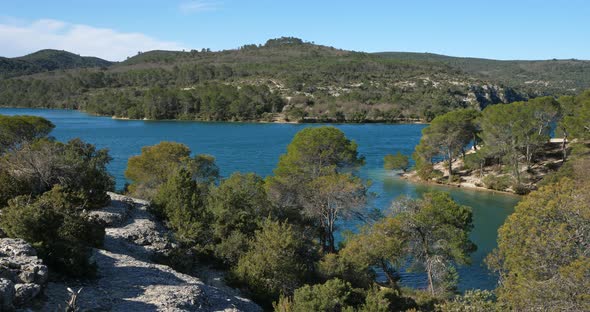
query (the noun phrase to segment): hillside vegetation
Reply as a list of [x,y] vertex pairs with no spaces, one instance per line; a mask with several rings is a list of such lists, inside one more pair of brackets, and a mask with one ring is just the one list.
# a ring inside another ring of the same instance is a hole
[[102,67],[110,66],[113,63],[96,57],[84,57],[65,51],[46,49],[25,56],[14,58],[8,58],[0,57],[0,78],[7,78],[43,72],[79,68]]
[[[98,67],[85,66],[81,63],[60,61],[63,57],[43,57],[44,51],[24,57],[26,60],[7,59],[22,65],[21,71],[16,64],[11,71],[0,68],[0,77],[13,77],[0,80],[0,106],[65,108],[81,109],[95,114],[138,119],[174,119],[240,121],[246,120],[285,121],[371,122],[428,121],[439,115],[460,108],[482,109],[491,104],[512,102],[544,95],[576,94],[590,86],[590,61],[499,61],[449,57],[427,54],[405,53],[389,53],[373,54],[342,50],[306,42],[296,38],[269,39],[264,45],[246,45],[234,50],[212,52],[208,49],[187,51],[152,51],[141,53],[122,62]],[[23,64],[43,63],[48,70],[53,59],[60,70],[48,71],[32,70]],[[76,68],[64,70],[66,63]]]
[[590,86],[590,61],[573,59],[559,60],[555,59],[549,60],[497,60],[477,58],[456,57],[427,53],[386,52],[376,54],[383,57],[400,60],[428,61],[433,62],[441,62],[481,79],[493,81],[521,89],[533,91],[544,88],[547,94],[561,93],[569,91],[578,92]]

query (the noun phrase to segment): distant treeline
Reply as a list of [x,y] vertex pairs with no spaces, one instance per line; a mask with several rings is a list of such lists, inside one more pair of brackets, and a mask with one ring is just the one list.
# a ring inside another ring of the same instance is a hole
[[226,121],[259,120],[270,118],[270,113],[275,113],[283,108],[284,102],[282,98],[269,90],[267,86],[246,86],[239,88],[227,85],[212,83],[185,90],[155,87],[147,90],[127,90],[109,89],[91,96],[82,108],[87,112],[104,115],[135,119],[153,119],[157,120],[168,119]]

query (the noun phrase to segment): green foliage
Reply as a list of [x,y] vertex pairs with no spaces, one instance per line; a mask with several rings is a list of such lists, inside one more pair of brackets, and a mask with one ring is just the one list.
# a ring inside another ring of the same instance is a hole
[[336,254],[326,254],[319,265],[320,270],[325,277],[337,277],[352,283],[353,286],[358,287],[367,288],[372,285],[376,277],[374,269],[379,267],[388,279],[389,286],[398,289],[398,279],[396,269],[405,261],[405,243],[404,234],[401,230],[401,226],[397,218],[386,217],[369,227],[364,228],[362,232],[351,237],[346,241],[344,247]]
[[364,164],[364,159],[358,156],[356,143],[346,138],[343,132],[334,127],[318,127],[316,128],[306,128],[298,132],[287,148],[287,153],[281,156],[273,177],[269,177],[267,183],[268,193],[278,207],[282,210],[281,217],[307,218],[315,228],[319,237],[322,248],[326,251],[335,251],[334,233],[339,219],[350,217],[363,206],[366,195],[366,188],[362,181],[351,174],[342,171]]
[[481,170],[484,165],[485,165],[486,159],[485,155],[480,151],[476,152],[465,155],[464,161],[463,163],[465,168],[469,170]]
[[407,254],[411,255],[412,263],[414,268],[426,271],[428,277],[429,287],[431,294],[453,291],[453,283],[449,284],[456,272],[453,267],[454,263],[465,264],[470,262],[469,254],[477,248],[469,238],[469,234],[473,226],[471,208],[457,204],[448,193],[438,192],[424,193],[422,200],[399,200],[393,204],[394,212],[398,213],[394,218],[398,218],[407,246]]
[[401,152],[398,152],[394,155],[389,154],[384,157],[384,168],[387,170],[403,170],[405,173],[409,166],[409,157],[400,153]]
[[31,142],[38,139],[46,137],[52,131],[55,126],[48,120],[41,117],[33,116],[6,116],[0,115],[0,154],[12,149],[16,148],[20,145],[26,142]]
[[[434,167],[431,161],[427,160],[417,151],[412,154],[415,164],[415,169],[418,176],[419,177],[423,180],[429,180],[435,177],[435,172]],[[420,148],[419,145],[421,144],[417,145],[416,149]]]
[[301,45],[304,43],[302,39],[297,38],[293,37],[283,37],[279,38],[266,40],[268,41],[265,44],[266,47],[278,47],[288,45]]
[[357,144],[353,141],[347,139],[342,131],[334,127],[318,127],[314,128],[305,128],[297,133],[287,148],[287,153],[281,156],[277,167],[274,171],[276,179],[286,178],[288,176],[293,176],[293,179],[302,180],[308,180],[319,176],[333,173],[344,168],[363,164],[363,159],[358,157]]
[[[590,209],[590,186],[587,175],[583,175],[580,180],[563,179],[556,183],[545,186],[525,197],[517,206],[514,213],[510,215],[499,231],[498,248],[487,259],[489,265],[500,274],[502,282],[497,292],[499,302],[511,310],[527,310],[584,311],[590,308],[587,290],[590,286],[590,262],[587,255],[589,239]],[[585,168],[588,168],[586,159]]]
[[494,301],[494,296],[492,292],[485,290],[468,290],[462,295],[457,295],[453,300],[437,305],[437,311],[446,312],[462,312],[466,311],[481,312],[488,312],[501,311],[496,305]]
[[402,300],[399,296],[398,292],[392,289],[388,288],[380,287],[375,285],[368,290],[366,296],[365,300],[365,304],[358,310],[361,312],[385,312],[402,310],[399,305]]
[[514,178],[512,176],[508,175],[494,175],[490,174],[485,176],[482,181],[486,187],[494,190],[503,191],[507,190],[509,188],[515,184]]
[[[282,297],[278,304],[275,304],[275,311],[307,312],[342,311],[355,311],[350,307],[350,302],[353,297],[353,290],[350,284],[339,279],[332,279],[323,284],[313,285],[306,285],[296,290],[293,297],[292,301],[286,297]],[[288,309],[280,308],[288,306]],[[289,304],[285,304],[286,300]]]
[[158,190],[153,202],[158,212],[165,217],[168,226],[172,229],[177,240],[189,246],[195,247],[204,246],[209,242],[211,234],[209,225],[211,221],[212,217],[203,202],[203,197],[207,194],[201,194],[197,184],[189,170],[185,168],[180,168],[173,174],[169,178]]
[[[104,206],[110,199],[106,192],[114,189],[114,179],[107,171],[106,166],[111,159],[106,149],[97,150],[93,145],[85,143],[78,139],[71,140],[67,144],[43,139],[28,143],[23,143],[17,148],[5,154],[0,160],[0,171],[5,178],[0,180],[8,182],[8,187],[1,192],[6,199],[20,195],[31,194],[35,196],[49,190],[59,183],[68,193],[76,193],[79,197],[84,198],[86,208],[95,208]],[[8,191],[13,189],[13,193],[3,193]]]
[[[173,142],[162,142],[153,146],[143,147],[140,155],[129,158],[125,175],[126,178],[133,182],[129,185],[129,190],[132,194],[141,195],[147,195],[156,191],[159,186],[165,183],[171,173],[175,172],[178,168],[187,163],[190,156],[190,149],[185,145]],[[154,195],[145,197],[150,198]]]
[[571,134],[572,137],[586,140],[590,139],[590,91],[586,91],[575,98],[569,98],[560,99],[560,103],[564,117],[561,123],[561,127]]
[[280,294],[291,295],[302,284],[306,275],[308,268],[306,264],[310,259],[306,259],[303,242],[300,234],[291,225],[277,221],[266,220],[263,224],[261,230],[256,231],[255,237],[249,242],[249,249],[239,260],[237,265],[233,270],[236,279],[247,286],[252,293],[253,297],[263,302],[269,303],[278,299]]
[[429,126],[423,129],[423,135],[420,142],[420,148],[417,148],[418,155],[427,153],[429,157],[422,156],[427,159],[436,156],[443,157],[448,163],[449,183],[453,180],[452,164],[454,159],[463,152],[468,143],[475,139],[478,129],[475,121],[479,116],[479,112],[473,109],[455,110],[439,116],[432,120]]
[[27,241],[38,251],[39,255],[51,269],[74,277],[84,277],[93,276],[96,267],[90,262],[89,258],[91,251],[91,247],[101,247],[104,236],[104,227],[81,212],[82,203],[86,199],[78,197],[76,193],[68,193],[62,188],[57,186],[35,199],[29,196],[20,196],[9,201],[9,206],[2,211],[2,219],[0,219],[0,227],[8,236],[21,238]]
[[264,179],[252,173],[248,174],[234,173],[231,177],[224,181],[217,187],[212,189],[208,198],[208,210],[213,214],[213,234],[218,244],[215,248],[215,254],[229,264],[235,264],[241,253],[244,252],[245,242],[254,235],[255,231],[260,229],[261,225],[266,218],[272,217],[274,211],[273,206],[268,199],[264,186]]
[[5,78],[55,70],[61,70],[77,68],[98,67],[105,67],[113,64],[108,61],[93,57],[83,57],[69,52],[49,49],[45,49],[22,57],[14,58],[6,58],[0,57],[0,78]]
[[138,197],[150,199],[154,197],[161,185],[167,181],[171,174],[182,168],[187,169],[193,179],[201,185],[207,185],[217,180],[219,173],[218,169],[214,162],[214,158],[206,155],[198,155],[193,158],[190,157],[191,151],[186,145],[174,142],[160,142],[158,145],[143,147],[140,155],[129,158],[125,176],[133,182],[129,186],[130,193]]
[[506,105],[490,106],[485,109],[480,122],[482,131],[482,139],[490,155],[504,160],[512,169],[512,173],[518,184],[521,182],[521,170],[520,165],[523,161],[530,168],[535,155],[541,146],[549,140],[549,131],[558,116],[558,105],[554,98],[545,97],[523,102],[517,102]]
[[[577,89],[585,89],[589,84],[589,79],[590,62],[582,60],[572,59],[536,61],[510,60],[512,61],[483,59],[468,57],[454,57],[429,53],[385,52],[377,54],[383,57],[399,60],[442,63],[462,72],[484,80],[492,79],[514,87],[520,87],[529,90],[537,88],[541,88],[547,92],[562,93],[566,88]],[[476,87],[474,91],[481,92],[484,87]],[[505,96],[513,97],[512,92],[507,92]],[[548,85],[543,82],[552,82]],[[539,82],[533,84],[530,82]]]

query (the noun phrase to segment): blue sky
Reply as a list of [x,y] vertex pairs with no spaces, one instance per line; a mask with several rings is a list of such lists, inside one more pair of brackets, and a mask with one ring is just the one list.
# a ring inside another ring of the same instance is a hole
[[63,49],[84,55],[93,55],[112,60],[121,60],[140,51],[155,49],[191,49],[210,48],[214,50],[229,49],[251,43],[264,43],[267,39],[283,36],[296,36],[305,40],[345,49],[370,52],[389,51],[429,52],[458,56],[465,56],[501,59],[536,59],[567,58],[590,59],[590,1],[580,0],[445,1],[441,0],[340,1],[228,0],[82,0],[58,1],[0,0],[0,56],[18,56],[44,48]]

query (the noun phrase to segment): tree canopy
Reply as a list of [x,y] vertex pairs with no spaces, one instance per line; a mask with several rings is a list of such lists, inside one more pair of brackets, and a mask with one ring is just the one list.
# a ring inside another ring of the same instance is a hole
[[335,251],[334,233],[339,219],[352,216],[362,208],[366,195],[366,187],[360,179],[345,171],[352,169],[364,163],[364,159],[358,156],[356,143],[346,138],[343,132],[334,127],[314,127],[304,129],[297,133],[287,148],[287,153],[281,156],[273,176],[269,177],[267,183],[269,194],[275,203],[289,214],[296,214],[304,219],[308,219],[316,229],[323,249],[327,251]]
[[401,170],[405,173],[409,167],[409,157],[400,153],[401,152],[397,152],[395,155],[389,154],[384,157],[384,168],[387,170]]
[[590,237],[590,188],[587,182],[579,182],[565,178],[557,182],[544,187],[530,194],[518,204],[515,211],[499,230],[498,249],[487,258],[490,265],[500,273],[501,283],[498,292],[499,300],[511,309],[531,311],[541,309],[560,311],[581,311],[590,309],[589,299],[587,290],[590,286],[590,261],[588,256]]
[[191,152],[190,148],[183,144],[174,142],[162,142],[153,146],[143,147],[140,155],[129,158],[127,168],[124,176],[133,182],[129,186],[129,191],[137,196],[150,199],[152,198],[159,187],[168,180],[169,176],[180,168],[186,168],[193,179],[199,182],[209,183],[214,181],[218,178],[219,172],[213,157],[206,155],[197,155],[192,158],[190,156]]

